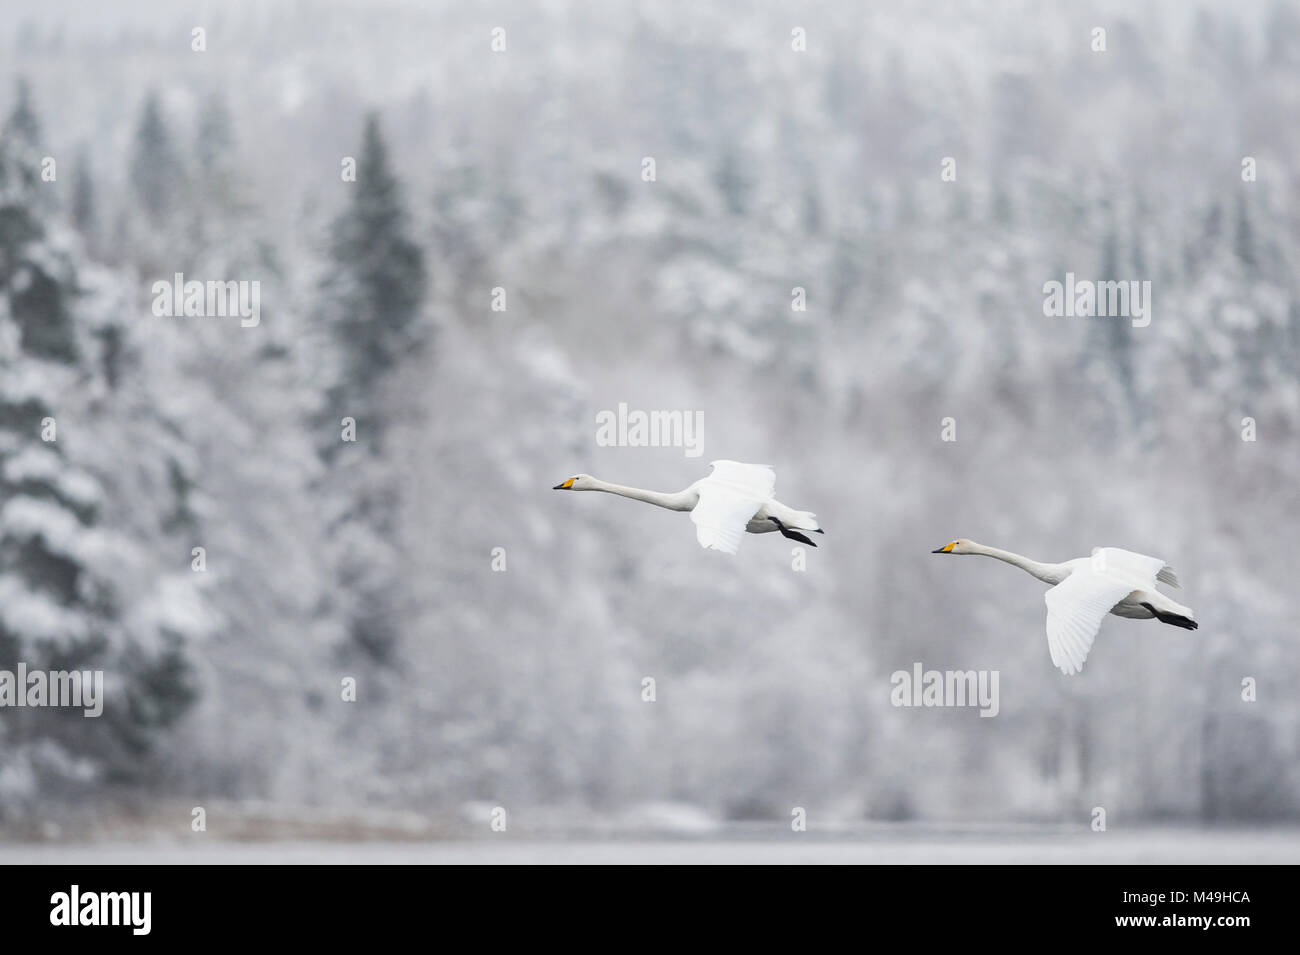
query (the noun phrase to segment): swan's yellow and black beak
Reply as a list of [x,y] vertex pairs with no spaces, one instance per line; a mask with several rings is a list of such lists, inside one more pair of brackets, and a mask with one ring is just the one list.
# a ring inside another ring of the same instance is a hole
[[571,478],[553,487],[553,489],[557,490],[562,489],[571,489],[575,479]]
[[938,549],[932,551],[932,553],[951,553],[954,546],[956,542],[952,542]]

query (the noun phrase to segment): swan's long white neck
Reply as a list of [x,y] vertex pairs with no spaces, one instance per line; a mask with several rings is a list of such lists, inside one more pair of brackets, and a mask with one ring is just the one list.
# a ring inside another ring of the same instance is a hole
[[971,542],[965,552],[987,556],[1006,562],[1023,570],[1042,581],[1054,585],[1062,581],[1067,575],[1062,565],[1042,563],[1012,552]]
[[660,492],[619,485],[592,478],[590,490],[601,491],[677,511],[690,511],[698,501],[698,494],[689,489],[678,492]]

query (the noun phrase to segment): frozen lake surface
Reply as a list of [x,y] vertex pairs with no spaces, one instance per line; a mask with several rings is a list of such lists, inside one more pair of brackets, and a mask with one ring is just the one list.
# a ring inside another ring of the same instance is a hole
[[196,835],[192,841],[153,841],[142,844],[104,842],[85,844],[7,844],[0,847],[0,865],[19,864],[574,864],[738,864],[753,863],[804,864],[1213,864],[1300,863],[1300,831],[1155,829],[1130,832],[973,833],[862,835],[835,838],[809,833],[787,833],[778,838],[630,839],[527,839],[506,834],[490,839],[431,842],[223,842]]

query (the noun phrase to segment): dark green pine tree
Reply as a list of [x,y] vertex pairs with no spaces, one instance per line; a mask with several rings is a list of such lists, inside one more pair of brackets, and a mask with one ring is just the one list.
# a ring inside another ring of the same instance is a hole
[[94,183],[88,153],[83,148],[79,153],[74,171],[73,192],[70,212],[74,226],[89,243],[93,243],[98,233],[98,218],[94,190]]
[[159,653],[126,627],[121,554],[129,547],[102,520],[111,493],[105,481],[71,449],[107,439],[100,431],[79,443],[68,435],[69,422],[85,418],[83,394],[103,378],[94,337],[81,328],[79,317],[87,305],[80,270],[70,251],[47,241],[39,206],[39,161],[30,139],[37,130],[29,99],[23,95],[0,140],[0,669],[15,673],[20,662],[30,670],[103,669],[117,687],[116,705],[107,702],[102,719],[73,718],[67,710],[43,707],[6,710],[0,725],[0,764],[17,766],[20,777],[35,780],[34,798],[48,798],[75,775],[77,758],[117,775],[130,769],[150,746],[153,731],[172,722],[191,700],[182,657],[170,646]]
[[131,185],[137,199],[152,223],[161,223],[174,207],[181,190],[181,166],[156,93],[150,93],[145,99],[136,133],[134,149],[130,170]]
[[425,291],[426,277],[421,249],[410,237],[403,188],[392,171],[377,116],[367,117],[352,200],[333,225],[330,247],[331,269],[322,286],[331,332],[344,359],[340,377],[334,384],[330,400],[332,409],[344,409],[362,425],[363,440],[378,444],[384,428],[383,420],[375,415],[379,384],[418,338],[415,323]]
[[218,92],[204,99],[199,109],[186,192],[183,219],[187,232],[180,246],[211,267],[224,260],[226,267],[248,267],[247,263],[259,254],[250,217],[255,211],[241,187],[238,165],[236,132],[232,117],[224,99]]
[[[82,548],[94,524],[99,488],[86,474],[69,465],[57,440],[58,396],[77,379],[78,348],[71,306],[73,279],[69,263],[46,247],[37,204],[38,161],[32,146],[39,129],[24,89],[0,139],[0,669],[15,673],[19,661],[34,669],[94,656],[102,641],[95,624],[112,612],[111,590],[90,569]],[[56,732],[49,710],[8,710],[0,742],[8,758],[21,764],[30,760],[24,749]]]
[[[1085,319],[1089,324],[1087,338],[1095,371],[1094,379],[1103,382],[1112,411],[1120,421],[1135,422],[1141,420],[1141,409],[1138,405],[1134,365],[1134,334],[1140,334],[1145,330],[1133,328],[1130,316],[1099,315]],[[1113,224],[1103,240],[1097,277],[1097,309],[1099,313],[1107,307],[1109,301],[1101,283],[1113,281],[1130,288],[1129,281],[1141,277],[1122,273],[1119,237]],[[1129,301],[1130,313],[1133,304]]]
[[[422,250],[409,236],[404,192],[392,170],[377,118],[367,117],[352,199],[332,227],[328,275],[322,284],[323,312],[338,362],[326,395],[322,455],[331,466],[328,479],[337,504],[329,516],[338,580],[339,610],[352,644],[378,663],[390,662],[399,634],[402,564],[396,552],[398,494],[390,466],[382,460],[384,433],[401,411],[385,398],[385,386],[397,365],[421,339],[417,321],[426,285]],[[356,421],[356,441],[348,444],[340,440],[340,422],[346,417]]]
[[[21,78],[16,83],[15,105],[4,125],[4,138],[19,143],[22,150],[34,150],[40,139],[40,124],[31,101],[30,88],[26,80]],[[37,164],[33,163],[30,169],[21,170],[30,177],[30,184],[34,185],[39,178],[39,169]]]
[[1244,192],[1239,191],[1236,200],[1236,211],[1234,227],[1233,244],[1234,253],[1248,275],[1252,275],[1257,271],[1259,262],[1254,230],[1251,219],[1250,207]]
[[235,160],[236,137],[232,118],[224,99],[220,94],[213,94],[205,100],[200,110],[194,147],[196,191],[200,204],[200,214],[206,217],[216,213],[228,216],[240,211]]
[[15,107],[3,126],[3,134],[0,138],[0,288],[8,291],[10,316],[18,331],[19,345],[25,352],[55,361],[75,361],[76,354],[64,292],[60,285],[60,277],[33,262],[32,257],[44,233],[40,221],[42,204],[39,148],[40,126],[33,109],[27,84],[19,80]]

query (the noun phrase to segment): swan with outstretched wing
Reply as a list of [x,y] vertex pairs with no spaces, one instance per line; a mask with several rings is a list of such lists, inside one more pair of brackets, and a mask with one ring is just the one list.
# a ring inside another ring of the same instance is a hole
[[579,474],[555,486],[555,490],[600,491],[656,505],[670,510],[690,512],[700,546],[735,555],[745,533],[779,532],[788,538],[816,546],[802,531],[824,533],[814,513],[791,508],[774,499],[775,473],[770,466],[720,460],[711,463],[710,473],[680,492],[658,492],[609,483],[585,474]]

